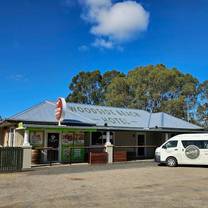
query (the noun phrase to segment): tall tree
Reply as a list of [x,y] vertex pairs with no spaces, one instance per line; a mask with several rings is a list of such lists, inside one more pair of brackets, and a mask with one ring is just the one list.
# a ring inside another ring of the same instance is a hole
[[72,80],[69,86],[70,92],[66,99],[68,103],[69,102],[74,102],[88,104],[94,104],[96,105],[105,104],[105,92],[108,86],[115,77],[120,76],[125,76],[124,74],[120,72],[115,70],[107,71],[102,75],[99,70],[95,70],[90,72],[85,72],[83,71],[78,74],[72,78]]
[[[131,71],[127,74],[126,78],[122,78],[118,80],[114,79],[107,89],[106,95],[107,103],[110,105],[123,106],[132,107],[147,110],[153,112],[163,111],[182,118],[187,118],[187,110],[191,112],[196,102],[197,96],[197,92],[198,80],[188,74],[184,74],[179,71],[175,68],[171,70],[160,64],[155,66],[150,65],[145,67],[138,67]],[[122,87],[125,85],[123,95],[122,90],[114,86],[119,86],[119,83]]]
[[125,74],[116,70],[109,70],[111,71],[106,71],[102,76],[102,84],[105,89],[108,87],[108,86],[112,81],[115,77],[125,77]]
[[108,86],[111,84],[112,80],[116,78],[125,77],[125,74],[116,70],[112,70],[110,71],[106,71],[102,76],[102,92],[103,102],[100,104],[107,105],[106,101],[106,97],[105,96]]
[[117,76],[119,77],[114,78],[110,84],[109,85],[106,92],[105,96],[106,100],[106,104],[110,106],[119,107],[127,107],[130,105],[131,101],[131,97],[129,93],[129,85],[128,85],[126,77],[120,76],[121,77]]
[[[103,74],[101,74],[99,70],[88,72],[81,72],[73,77],[71,84],[69,86],[70,92],[67,98],[67,102],[74,102],[99,105],[105,105],[135,108],[147,110],[151,112],[157,112],[162,111],[187,120],[191,121],[196,118],[196,109],[201,124],[203,119],[207,118],[208,113],[207,109],[208,103],[208,81],[199,86],[198,80],[189,74],[184,74],[175,68],[169,69],[165,66],[161,64],[155,66],[151,65],[143,67],[138,67],[128,72],[127,75],[115,70],[108,71]],[[201,103],[196,107],[198,100]]]
[[200,83],[199,92],[198,100],[197,113],[197,120],[199,123],[200,124],[205,127],[208,128],[208,80],[204,81],[201,85]]
[[81,71],[83,72],[81,72],[77,75],[72,78],[72,81],[69,86],[70,92],[66,99],[67,102],[75,102],[89,104],[93,104],[97,105],[98,104],[102,101],[101,90],[101,85],[102,77],[99,70],[94,70],[96,71],[88,72]]

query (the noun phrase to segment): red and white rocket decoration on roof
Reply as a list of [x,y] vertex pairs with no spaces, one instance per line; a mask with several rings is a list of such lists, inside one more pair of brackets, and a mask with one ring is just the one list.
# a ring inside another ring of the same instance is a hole
[[60,122],[63,121],[65,115],[66,107],[66,102],[64,98],[59,97],[56,103],[55,115],[56,119],[59,123],[60,126]]

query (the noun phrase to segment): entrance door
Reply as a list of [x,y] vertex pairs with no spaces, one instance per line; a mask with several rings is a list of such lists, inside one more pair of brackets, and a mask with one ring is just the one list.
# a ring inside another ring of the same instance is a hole
[[58,161],[59,149],[59,133],[48,133],[48,141],[47,146],[54,149],[50,150],[48,150],[47,153],[47,160],[50,161]]
[[[145,144],[145,134],[140,134],[138,135],[137,136],[137,145],[140,146],[144,146]],[[137,156],[140,157],[144,157],[145,155],[145,148],[143,147],[138,147],[137,150]]]

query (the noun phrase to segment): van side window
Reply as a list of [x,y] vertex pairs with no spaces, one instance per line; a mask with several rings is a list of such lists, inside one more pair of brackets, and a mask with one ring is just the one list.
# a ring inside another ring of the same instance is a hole
[[208,149],[208,140],[185,140],[183,141],[182,142],[182,143],[184,147],[185,148],[190,145],[194,145],[198,147],[200,149]]
[[208,140],[207,140],[205,141],[204,142],[204,149],[208,149]]
[[177,145],[178,141],[171,141],[167,142],[164,146],[166,148],[172,148],[177,147]]

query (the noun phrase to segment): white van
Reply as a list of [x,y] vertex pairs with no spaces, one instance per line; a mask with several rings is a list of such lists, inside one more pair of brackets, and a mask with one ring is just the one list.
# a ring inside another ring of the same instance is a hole
[[168,166],[173,167],[177,166],[179,164],[200,165],[208,165],[208,134],[182,134],[173,137],[166,141],[166,142],[156,149],[155,154],[155,161],[159,163],[164,163]]

